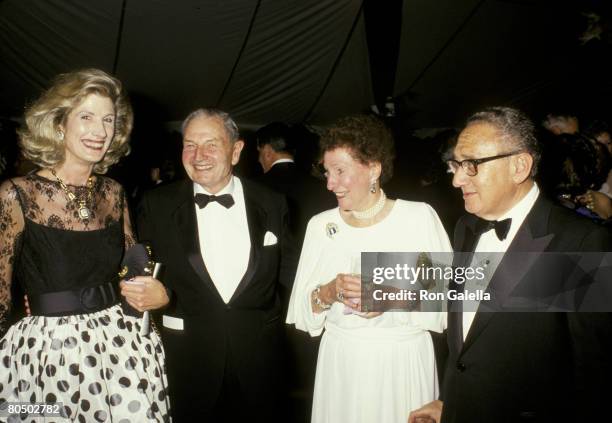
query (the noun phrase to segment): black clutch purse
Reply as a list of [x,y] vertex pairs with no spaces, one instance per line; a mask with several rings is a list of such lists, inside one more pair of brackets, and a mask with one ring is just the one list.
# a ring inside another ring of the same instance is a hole
[[[142,244],[135,244],[127,250],[124,256],[119,274],[119,280],[128,280],[136,276],[151,276],[154,278],[159,278],[163,267],[162,263],[154,262],[151,249],[148,245]],[[149,336],[151,326],[159,336],[159,333],[154,323],[150,318],[149,311],[140,312],[132,307],[122,295],[121,300],[122,307],[124,314],[136,317],[142,317],[140,333],[143,336]]]
[[[121,264],[121,269],[118,276],[120,280],[126,280],[138,276],[151,276],[155,267],[155,263],[152,259],[152,255],[151,248],[147,245],[139,243],[133,245],[126,251]],[[124,314],[142,318],[143,313],[138,311],[128,304],[124,296],[121,297],[121,302]]]

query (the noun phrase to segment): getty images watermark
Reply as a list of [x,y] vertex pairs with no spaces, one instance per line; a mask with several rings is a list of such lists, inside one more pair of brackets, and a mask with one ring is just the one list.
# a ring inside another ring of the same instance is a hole
[[362,253],[361,262],[362,296],[362,311],[452,311],[459,303],[463,311],[545,312],[574,311],[597,312],[612,312],[612,252],[583,253],[579,252],[549,253],[449,253],[427,252],[403,252],[399,253]]
[[466,290],[449,289],[439,292],[428,290],[438,281],[453,281],[458,284],[462,284],[468,281],[484,281],[486,277],[486,266],[466,267],[453,267],[449,265],[440,265],[434,266],[432,262],[427,263],[427,255],[422,253],[416,265],[402,264],[398,263],[394,266],[380,267],[374,267],[372,274],[372,284],[377,285],[399,281],[401,285],[419,286],[418,290],[401,288],[394,290],[385,290],[381,287],[372,291],[372,298],[376,301],[400,301],[404,300],[413,301],[419,301],[474,300],[490,300],[490,293],[479,290],[472,291]]

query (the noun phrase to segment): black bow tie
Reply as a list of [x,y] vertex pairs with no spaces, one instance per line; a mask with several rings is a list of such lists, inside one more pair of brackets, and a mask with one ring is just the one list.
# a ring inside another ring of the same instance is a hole
[[476,226],[476,231],[478,234],[482,234],[492,229],[495,229],[495,232],[499,240],[502,241],[507,237],[511,224],[512,218],[508,218],[500,221],[490,221],[482,219],[478,219]]
[[223,206],[228,209],[234,205],[234,200],[231,194],[225,194],[217,196],[213,195],[209,195],[201,193],[197,193],[194,198],[196,203],[200,209],[204,208],[208,203],[213,202],[217,202]]

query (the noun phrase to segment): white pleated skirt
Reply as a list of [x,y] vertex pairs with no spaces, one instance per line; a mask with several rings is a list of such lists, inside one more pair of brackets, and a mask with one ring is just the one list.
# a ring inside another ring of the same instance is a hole
[[343,329],[328,322],[320,345],[316,374],[312,418],[312,423],[405,423],[411,410],[418,408],[438,397],[438,384],[433,345],[429,333],[423,330],[404,327]]

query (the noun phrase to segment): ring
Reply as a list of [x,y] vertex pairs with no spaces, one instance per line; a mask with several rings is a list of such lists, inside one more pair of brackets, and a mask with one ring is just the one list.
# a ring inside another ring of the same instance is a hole
[[337,298],[339,301],[343,301],[344,299],[344,295],[342,287],[337,294]]

